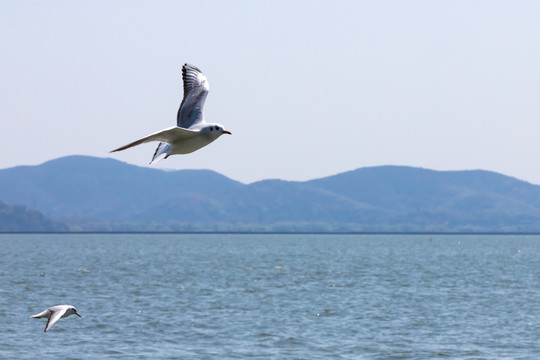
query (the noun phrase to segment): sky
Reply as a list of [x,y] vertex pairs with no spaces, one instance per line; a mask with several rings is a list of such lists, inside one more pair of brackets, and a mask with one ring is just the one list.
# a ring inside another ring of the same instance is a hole
[[[134,1],[0,1],[0,169],[23,165],[35,165],[70,154],[109,157],[135,165],[167,169],[211,169],[245,184],[264,179],[305,180],[319,178],[366,166],[401,165],[441,170],[485,169],[540,185],[540,1],[436,1]],[[186,61],[202,69],[211,87],[205,106],[205,121],[219,123],[232,133],[191,154],[172,156],[154,165],[148,164],[158,143],[150,143],[112,154],[108,151],[176,123],[176,113],[182,97],[181,67]]]

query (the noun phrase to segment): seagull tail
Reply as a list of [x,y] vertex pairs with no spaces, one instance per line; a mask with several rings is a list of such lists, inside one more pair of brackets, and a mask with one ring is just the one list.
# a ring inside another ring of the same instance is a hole
[[31,315],[30,318],[39,318],[48,317],[49,314],[48,310],[46,310],[40,313],[35,315]]
[[171,145],[167,143],[162,142],[161,141],[156,149],[156,150],[150,163],[150,164],[158,162],[163,159],[166,158],[170,155]]

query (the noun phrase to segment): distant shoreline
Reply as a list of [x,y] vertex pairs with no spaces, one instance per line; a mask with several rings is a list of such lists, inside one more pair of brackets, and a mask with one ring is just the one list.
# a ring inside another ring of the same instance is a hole
[[177,232],[173,231],[76,231],[54,232],[33,232],[29,231],[7,232],[0,231],[0,235],[16,235],[20,234],[33,235],[46,235],[50,234],[59,235],[86,234],[101,234],[114,235],[133,234],[150,235],[155,234],[172,235],[176,234],[183,235],[268,235],[524,235],[539,236],[540,232],[311,232],[307,231],[289,232],[283,232],[277,231],[273,232],[255,231],[251,232],[247,231],[181,231]]

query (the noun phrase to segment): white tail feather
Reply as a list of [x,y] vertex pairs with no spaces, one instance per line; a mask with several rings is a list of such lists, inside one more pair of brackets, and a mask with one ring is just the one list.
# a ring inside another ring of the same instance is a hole
[[170,155],[171,145],[167,143],[160,142],[156,150],[150,163],[150,164],[158,162],[163,159],[168,157]]

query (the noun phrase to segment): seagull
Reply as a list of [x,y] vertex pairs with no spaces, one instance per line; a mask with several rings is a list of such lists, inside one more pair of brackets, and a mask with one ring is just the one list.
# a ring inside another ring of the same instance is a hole
[[154,133],[121,147],[111,151],[114,152],[121,151],[147,142],[156,141],[161,141],[155,151],[150,164],[175,154],[187,154],[195,151],[209,144],[224,134],[232,134],[224,129],[222,125],[214,123],[206,123],[203,114],[203,108],[209,89],[209,84],[206,77],[201,70],[194,66],[186,63],[182,68],[182,72],[184,95],[177,114],[177,126],[170,127]]
[[31,318],[48,318],[48,320],[44,332],[45,332],[51,327],[60,319],[68,316],[74,314],[81,317],[77,312],[76,307],[69,305],[58,305],[49,308],[42,312],[38,314],[31,316]]

